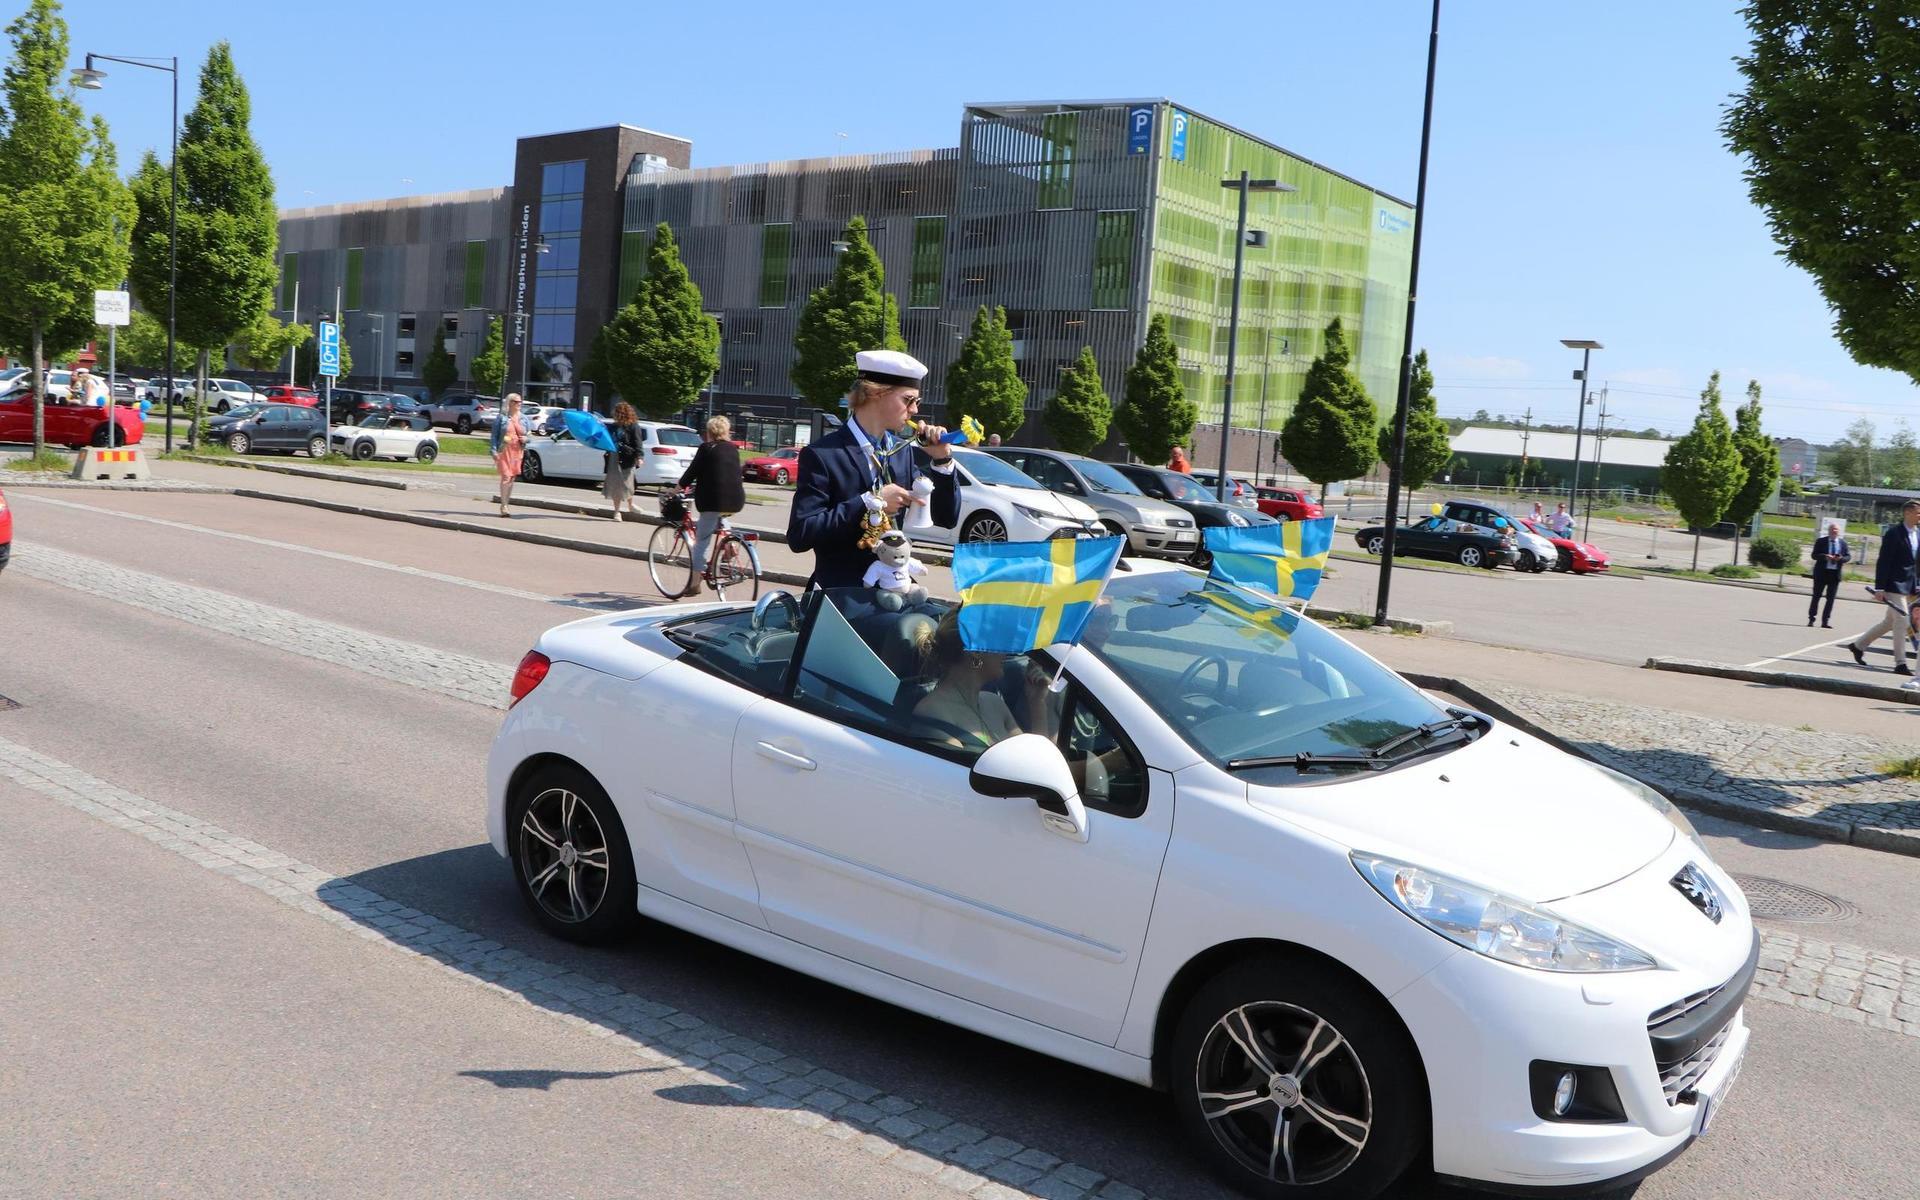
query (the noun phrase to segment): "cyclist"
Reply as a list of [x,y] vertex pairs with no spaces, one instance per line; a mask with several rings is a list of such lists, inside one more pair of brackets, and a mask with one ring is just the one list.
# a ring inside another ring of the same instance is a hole
[[693,561],[711,586],[712,579],[708,555],[714,533],[724,517],[736,514],[744,508],[745,501],[738,447],[730,440],[731,426],[727,416],[714,416],[705,423],[703,441],[679,481],[681,490],[691,488],[698,515]]

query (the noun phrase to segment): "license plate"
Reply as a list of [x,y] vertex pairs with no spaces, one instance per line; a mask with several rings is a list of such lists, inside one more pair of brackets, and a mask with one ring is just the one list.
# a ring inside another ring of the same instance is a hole
[[1704,1136],[1709,1130],[1727,1096],[1731,1091],[1744,1065],[1744,1046],[1740,1059],[1735,1062],[1723,1081],[1712,1094],[1701,1093],[1696,1118],[1695,1136]]

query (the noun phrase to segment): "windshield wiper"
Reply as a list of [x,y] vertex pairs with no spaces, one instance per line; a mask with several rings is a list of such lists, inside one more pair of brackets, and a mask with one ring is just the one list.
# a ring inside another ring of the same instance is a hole
[[1480,718],[1475,714],[1461,710],[1448,709],[1453,715],[1443,719],[1425,723],[1394,736],[1368,750],[1370,754],[1383,758],[1399,747],[1419,738],[1432,738],[1444,733],[1479,724]]
[[1306,750],[1292,754],[1254,757],[1230,760],[1226,765],[1229,770],[1281,766],[1290,766],[1302,771],[1319,766],[1353,766],[1376,770],[1383,769],[1387,764],[1374,753],[1354,754],[1317,754]]

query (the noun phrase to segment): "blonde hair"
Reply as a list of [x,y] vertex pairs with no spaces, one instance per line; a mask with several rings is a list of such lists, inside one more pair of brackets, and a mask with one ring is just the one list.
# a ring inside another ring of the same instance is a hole
[[705,425],[705,432],[708,438],[713,441],[727,440],[732,427],[729,418],[723,415],[717,415],[708,419]]
[[516,407],[522,403],[522,397],[517,393],[510,393],[504,398],[503,407],[511,409]]

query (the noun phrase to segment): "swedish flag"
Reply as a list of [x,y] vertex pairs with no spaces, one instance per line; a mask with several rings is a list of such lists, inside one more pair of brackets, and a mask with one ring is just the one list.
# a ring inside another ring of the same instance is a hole
[[1211,575],[1223,581],[1285,597],[1309,599],[1321,580],[1333,544],[1334,518],[1327,517],[1270,525],[1205,529],[1205,543],[1212,556]]
[[964,543],[955,547],[951,573],[962,604],[957,619],[962,641],[968,650],[995,653],[1023,653],[1057,643],[1076,642],[1125,544],[1121,537],[1093,539],[1058,539],[1042,542]]
[[1209,582],[1205,587],[1188,594],[1195,600],[1209,604],[1240,619],[1238,631],[1243,637],[1258,640],[1264,632],[1283,641],[1288,640],[1302,621],[1300,614],[1268,601],[1249,602],[1244,593],[1235,593],[1222,588],[1216,583]]

